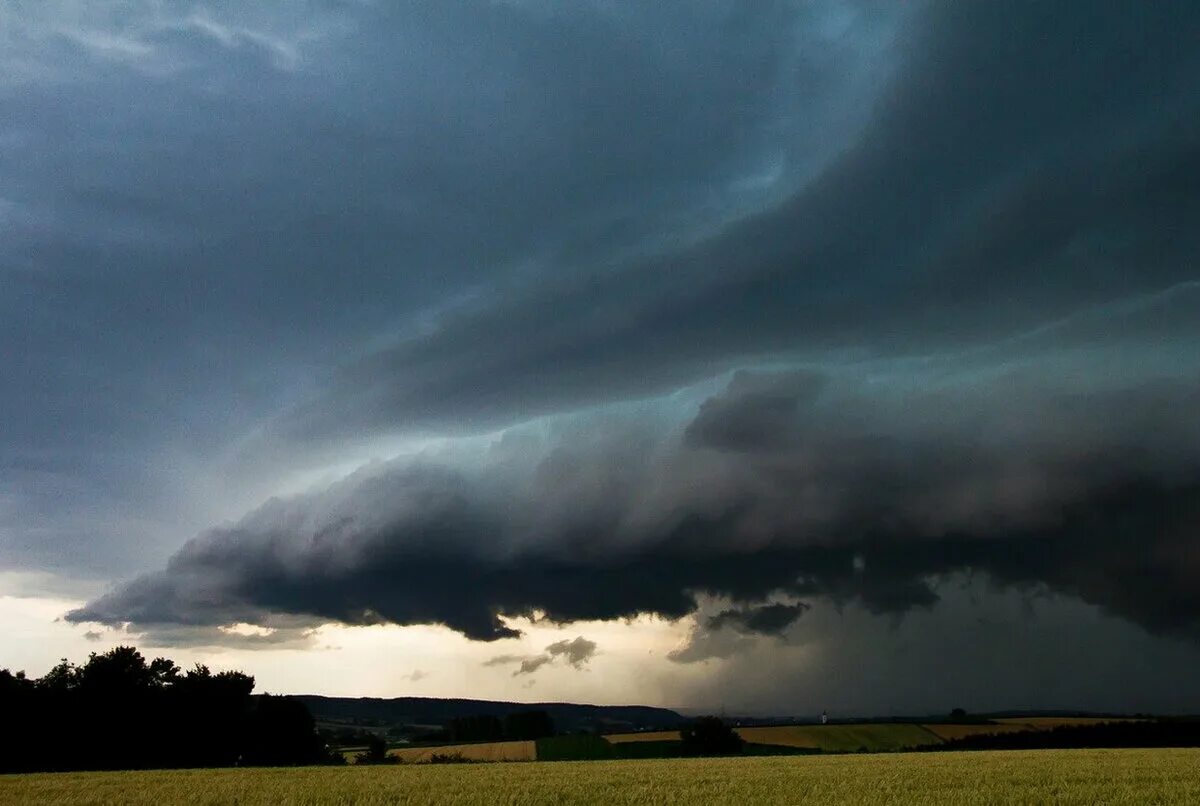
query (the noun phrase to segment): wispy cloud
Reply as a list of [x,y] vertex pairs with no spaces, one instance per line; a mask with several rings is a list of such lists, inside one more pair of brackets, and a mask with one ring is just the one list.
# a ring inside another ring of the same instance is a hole
[[597,651],[597,646],[595,642],[580,636],[572,640],[565,639],[548,645],[544,653],[536,655],[522,655],[504,654],[493,657],[484,662],[483,666],[490,666],[518,664],[519,668],[513,672],[513,677],[532,674],[543,667],[559,660],[580,671],[593,658]]

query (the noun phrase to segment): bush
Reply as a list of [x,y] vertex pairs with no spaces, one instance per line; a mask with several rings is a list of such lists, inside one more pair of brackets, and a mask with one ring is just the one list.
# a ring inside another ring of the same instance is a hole
[[556,732],[553,721],[548,712],[541,710],[532,710],[509,714],[504,718],[503,729],[505,738],[511,740],[536,740],[548,737],[554,736]]
[[688,755],[701,756],[738,754],[742,749],[744,739],[718,716],[703,716],[696,719],[680,731],[684,754]]
[[377,735],[372,735],[367,738],[367,749],[363,752],[355,755],[355,765],[379,765],[400,763],[400,758],[396,756],[390,756],[387,752],[388,748],[385,740]]
[[435,753],[430,756],[427,763],[434,764],[454,764],[471,763],[471,760],[467,759],[459,752],[454,752],[450,753]]
[[590,735],[569,735],[536,739],[536,757],[539,761],[562,760],[585,760],[614,758],[614,746],[602,737]]

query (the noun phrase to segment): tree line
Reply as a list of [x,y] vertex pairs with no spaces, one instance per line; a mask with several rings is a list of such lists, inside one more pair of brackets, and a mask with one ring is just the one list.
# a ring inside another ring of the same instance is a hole
[[134,647],[122,646],[102,654],[94,653],[80,666],[64,660],[39,679],[30,679],[23,673],[0,669],[0,772],[319,764],[343,762],[341,756],[331,752],[316,731],[314,721],[304,704],[288,696],[253,695],[255,678],[238,671],[214,672],[200,664],[185,672],[166,657],[148,661]]
[[549,713],[543,710],[531,710],[507,714],[503,719],[493,715],[482,715],[454,718],[448,723],[444,738],[457,742],[517,740],[533,740],[554,736],[556,732],[555,725]]
[[1057,726],[1051,729],[1017,731],[1001,733],[984,733],[966,736],[935,745],[910,748],[918,751],[1106,748],[1129,748],[1200,747],[1200,719],[1192,717],[1125,720],[1087,724]]

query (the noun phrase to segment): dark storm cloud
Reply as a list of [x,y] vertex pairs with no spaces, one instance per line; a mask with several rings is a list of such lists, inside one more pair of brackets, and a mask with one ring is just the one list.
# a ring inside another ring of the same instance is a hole
[[815,401],[826,381],[826,377],[816,372],[794,373],[783,376],[739,371],[732,379],[727,391],[705,401],[685,432],[685,440],[691,445],[736,451],[750,450],[770,445],[781,436],[791,433],[796,426],[802,407]]
[[810,607],[804,603],[794,604],[772,603],[772,604],[726,609],[708,619],[707,624],[709,629],[718,629],[728,626],[734,626],[746,632],[768,635],[780,635]]
[[168,624],[145,630],[138,630],[136,634],[127,636],[126,640],[134,640],[143,646],[170,647],[264,649],[314,649],[315,645],[313,630],[307,627],[291,628],[281,628],[250,632],[243,632],[222,627],[199,627]]
[[110,574],[159,558],[202,525],[233,517],[269,495],[293,459],[245,447],[264,421],[295,406],[357,356],[429,329],[443,311],[489,305],[494,295],[549,275],[567,279],[761,203],[760,194],[735,187],[793,148],[792,167],[820,160],[830,131],[844,131],[870,76],[887,70],[885,33],[893,15],[845,15],[840,3],[574,4],[471,2],[372,4],[314,2],[286,9],[215,3],[29,4],[0,11],[0,347],[0,413],[6,425],[0,468],[5,488],[0,563]]
[[[694,611],[699,593],[727,597],[742,604],[721,618],[752,632],[776,632],[801,611],[765,602],[773,593],[859,603],[874,613],[896,613],[937,603],[936,577],[977,570],[1001,584],[1047,588],[1081,598],[1157,632],[1199,636],[1200,384],[1169,382],[1107,392],[1055,392],[1015,375],[993,384],[885,394],[834,379],[818,383],[809,372],[735,377],[725,391],[708,400],[679,436],[637,440],[604,418],[591,430],[575,425],[515,459],[500,446],[477,467],[398,463],[367,468],[321,493],[270,502],[237,524],[199,536],[177,553],[162,571],[147,575],[67,616],[77,622],[209,625],[262,620],[275,613],[351,623],[441,623],[479,640],[513,636],[498,616],[545,614],[550,621],[609,619],[649,612],[676,618]],[[745,436],[739,402],[758,412],[765,396],[795,414],[777,418],[774,433]]]
[[[949,579],[974,574],[1007,589],[1061,593],[1158,634],[1197,638],[1200,582],[1200,275],[1200,9],[1194,4],[941,3],[448,2],[403,4],[310,3],[303,14],[231,5],[67,4],[21,14],[0,8],[0,130],[0,564],[131,578],[68,615],[71,621],[122,625],[150,642],[304,647],[314,624],[438,623],[481,641],[514,636],[502,615],[570,621],[700,612],[701,640],[671,656],[678,661],[734,656],[806,628],[829,601],[851,613],[933,614]],[[596,647],[574,642],[495,663],[583,665]]]
[[351,365],[319,395],[276,426],[283,437],[341,437],[359,430],[401,427],[478,427],[605,400],[663,391],[764,354],[814,355],[831,348],[886,355],[980,344],[1099,304],[1193,280],[1200,249],[1200,58],[1193,44],[1200,14],[1193,3],[1104,4],[1084,14],[1068,4],[938,4],[904,31],[900,61],[864,129],[827,168],[778,206],[730,225],[701,241],[582,281],[573,274],[515,288],[478,308],[445,315],[431,331]]
[[1200,694],[1193,672],[1200,657],[1200,644],[1154,637],[1135,625],[1116,620],[1077,599],[1040,592],[999,591],[983,577],[956,575],[938,587],[943,599],[939,607],[908,612],[903,618],[880,618],[853,604],[839,609],[815,606],[789,630],[784,640],[747,638],[731,630],[698,633],[670,657],[683,662],[709,662],[684,675],[675,696],[696,708],[717,709],[723,703],[730,714],[789,714],[815,717],[826,709],[832,718],[867,715],[944,715],[957,706],[975,713],[1014,708],[1095,709],[1115,713],[1194,713]]

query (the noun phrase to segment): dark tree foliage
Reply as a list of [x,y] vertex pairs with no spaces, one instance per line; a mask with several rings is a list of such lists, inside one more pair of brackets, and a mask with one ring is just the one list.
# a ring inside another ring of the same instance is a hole
[[964,737],[928,747],[913,748],[919,750],[1063,749],[1073,748],[1200,747],[1200,720],[1192,718],[1178,718],[1137,721],[1122,721],[1091,724],[1059,726],[1049,730],[1034,730],[995,734],[981,734]]
[[555,735],[556,731],[554,721],[546,710],[530,710],[507,714],[503,719],[493,715],[480,715],[460,717],[450,720],[447,726],[447,738],[454,741],[534,740]]
[[466,758],[459,752],[449,752],[447,753],[434,753],[428,758],[428,763],[435,764],[457,764],[474,763]]
[[702,716],[694,720],[680,731],[684,754],[700,756],[737,754],[742,751],[743,741],[737,732],[717,716]]
[[498,717],[491,715],[480,715],[455,718],[450,721],[448,727],[449,738],[453,741],[492,741],[499,740],[504,737],[503,724]]
[[367,739],[367,749],[355,756],[355,765],[375,765],[400,763],[400,757],[387,754],[388,747],[386,742],[382,737],[372,734]]
[[257,698],[257,706],[251,713],[246,736],[245,751],[242,763],[255,766],[284,766],[326,763],[330,754],[316,730],[312,716],[301,702],[293,698],[268,695]]
[[32,679],[0,669],[0,772],[226,766],[241,764],[292,764],[335,763],[341,759],[330,754],[316,733],[311,716],[301,702],[285,697],[253,696],[254,678],[239,672],[213,673],[202,664],[184,673],[169,659],[159,658],[149,662],[133,647],[118,647],[104,654],[94,653],[79,667],[64,660],[39,680]]
[[[340,727],[338,728],[327,728],[317,730],[327,745],[345,747],[356,747],[370,744],[371,739],[379,734],[376,731],[352,727]],[[387,733],[392,734],[391,728]]]
[[554,722],[548,713],[543,710],[533,710],[509,714],[504,719],[504,738],[515,740],[534,740],[554,736],[556,732]]

